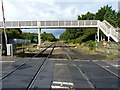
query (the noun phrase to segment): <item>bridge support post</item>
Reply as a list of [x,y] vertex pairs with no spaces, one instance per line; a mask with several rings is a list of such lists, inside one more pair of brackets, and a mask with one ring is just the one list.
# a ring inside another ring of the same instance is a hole
[[41,29],[39,27],[38,32],[38,47],[37,47],[39,50],[41,43],[41,35],[40,37],[41,33]]
[[108,36],[108,43],[110,40],[110,36]]
[[98,37],[97,41],[99,42],[99,38],[101,37],[99,37],[100,33],[99,35],[100,29],[98,27],[97,32],[97,37]]

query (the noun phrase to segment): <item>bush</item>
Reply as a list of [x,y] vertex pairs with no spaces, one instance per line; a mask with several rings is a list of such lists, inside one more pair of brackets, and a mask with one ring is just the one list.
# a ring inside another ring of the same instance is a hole
[[80,37],[76,39],[75,38],[75,43],[77,43],[81,44],[83,41],[83,40],[88,36],[84,35]]
[[90,40],[88,41],[84,44],[90,48],[90,50],[93,50],[94,49],[96,44],[95,41]]
[[51,33],[47,33],[45,32],[41,34],[41,37],[42,41],[51,41],[51,42],[56,40],[55,36]]

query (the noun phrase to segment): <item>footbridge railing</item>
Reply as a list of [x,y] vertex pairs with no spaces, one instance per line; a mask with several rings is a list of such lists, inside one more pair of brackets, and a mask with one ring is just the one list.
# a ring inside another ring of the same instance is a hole
[[116,28],[115,28],[105,20],[103,22],[99,21],[98,22],[98,26],[105,35],[110,37],[116,42],[120,41],[119,40],[119,35],[118,34],[120,33],[118,33]]
[[[97,27],[97,20],[75,20],[73,21],[6,21],[6,28],[71,28],[74,27],[72,28],[77,27]],[[3,22],[0,22],[0,28],[3,28]]]
[[[118,33],[114,27],[106,21],[105,20],[102,22],[98,20],[72,20],[72,21],[70,20],[68,21],[6,21],[6,28],[13,28],[28,29],[26,28],[30,29],[39,28],[41,29],[46,28],[44,29],[50,28],[48,29],[52,28],[56,28],[54,29],[59,28],[73,28],[88,27],[96,27],[100,28],[103,33],[107,36],[112,38],[115,42],[116,42],[120,41],[118,39]],[[4,22],[0,21],[0,29],[3,28],[3,23]]]

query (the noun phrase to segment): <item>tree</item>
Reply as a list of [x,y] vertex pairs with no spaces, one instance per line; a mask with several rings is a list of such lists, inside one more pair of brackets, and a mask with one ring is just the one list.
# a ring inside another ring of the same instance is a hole
[[19,29],[8,29],[10,30],[6,30],[8,38],[9,39],[18,38],[18,39],[22,38],[22,31]]
[[120,12],[118,12],[117,17],[117,25],[120,29]]
[[60,35],[60,40],[70,40],[75,39],[83,35],[84,31],[83,33],[83,29],[67,29],[64,33]]
[[41,37],[42,41],[55,41],[56,40],[55,36],[51,33],[47,33],[45,32],[41,34]]
[[82,20],[82,18],[79,14],[77,20]]
[[[95,14],[88,12],[86,14],[81,16],[81,20],[94,20],[95,18]],[[78,17],[78,19],[79,19],[79,18]]]
[[95,19],[98,20],[103,21],[104,20],[104,16],[106,12],[107,7],[108,9],[108,4],[107,6],[101,7],[101,9],[99,9],[95,16]]
[[28,33],[26,32],[22,34],[22,38],[25,39],[37,39],[38,37],[39,36],[35,33]]
[[99,9],[95,16],[95,19],[98,20],[102,21],[105,20],[109,22],[109,23],[115,27],[117,27],[117,14],[114,9],[113,11],[112,8],[112,7],[107,5],[103,7],[100,8],[102,9]]
[[[120,28],[120,12],[116,13],[115,10],[112,10],[112,7],[107,5],[103,7],[102,7],[98,10],[96,14],[88,12],[87,13],[82,15],[78,15],[77,20],[98,20],[102,21],[105,20],[109,22],[109,23],[115,27],[119,26]],[[67,30],[60,35],[60,40],[63,40],[69,43],[69,42],[80,43],[85,42],[91,40],[95,40],[95,36],[97,29],[95,28],[82,28],[78,29],[65,29]]]
[[79,43],[84,42],[90,40],[95,40],[95,35],[97,30],[95,29],[97,28],[81,28],[79,29],[67,29],[64,33],[60,35],[60,40],[64,40],[70,42]]

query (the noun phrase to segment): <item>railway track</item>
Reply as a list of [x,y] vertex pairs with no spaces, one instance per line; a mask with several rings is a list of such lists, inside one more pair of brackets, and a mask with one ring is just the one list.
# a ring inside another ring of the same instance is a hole
[[[79,68],[78,69],[78,65],[74,62],[69,54],[64,49],[65,48],[70,47],[65,45],[66,44],[62,44],[60,45],[59,43],[59,48],[60,46],[61,50],[62,48],[68,58],[67,59],[69,60],[63,60],[65,61],[61,60],[57,60],[53,62],[55,62],[55,68],[60,68],[59,69],[59,71],[57,71],[57,69],[54,70],[54,73],[59,73],[57,74],[56,74],[52,77],[54,78],[52,82],[51,87],[53,89],[63,89],[70,90],[74,90],[78,88],[85,88],[83,87],[88,88],[92,88],[92,90],[94,90],[95,87],[86,76],[83,71]],[[86,82],[77,81],[77,79],[79,80],[79,78],[72,78],[74,77],[72,76],[77,77],[79,76],[74,75],[77,73],[78,74],[79,72],[81,77],[80,78]],[[72,62],[73,66],[70,66],[67,61],[72,61],[71,64]],[[71,68],[73,71],[74,72],[70,72]],[[83,84],[82,83],[86,84],[83,86],[82,86]],[[78,70],[76,71],[75,69],[77,68]],[[74,81],[76,80],[77,82],[75,83]],[[76,87],[76,84],[80,84],[78,85]],[[57,57],[56,55],[55,57]],[[64,72],[63,70],[64,68]],[[63,75],[64,73],[64,77]],[[65,78],[66,76],[66,80]]]
[[[112,74],[118,78],[120,79],[120,75],[119,77],[118,73],[120,70],[116,68],[115,70],[115,67],[113,67],[109,65],[110,66],[106,65],[108,66],[103,66],[95,61],[90,60],[92,61],[90,62],[92,62],[99,66],[108,72]],[[106,67],[111,67],[116,71],[117,69],[117,72],[113,72]]]
[[[78,65],[72,58],[65,50],[64,48],[62,49],[65,51],[66,55],[68,58],[68,60],[71,60],[72,62],[79,71],[83,76],[89,84],[90,86],[90,88],[94,89],[92,90],[96,89],[96,87],[89,79],[82,69],[80,69]],[[71,48],[69,47],[68,47],[69,49]],[[64,45],[67,47],[65,44]]]
[[[109,68],[106,67],[110,67],[108,66],[104,66],[98,63],[94,60],[90,60],[90,59],[85,60],[85,62],[83,61],[84,62],[80,61],[79,63],[73,60],[71,56],[65,51],[67,50],[64,50],[64,47],[63,49],[66,53],[66,57],[67,55],[68,59],[72,61],[76,67],[83,75],[88,82],[91,86],[91,88],[95,88],[93,89],[98,90],[103,87],[99,86],[99,84],[97,84],[96,85],[95,80],[90,79],[92,78],[89,74],[88,76],[89,72],[88,74],[86,70],[85,72],[86,69],[88,67],[85,65],[89,65],[90,64],[96,67],[97,68],[101,69],[102,72],[103,70],[106,74],[106,77],[108,73],[109,76],[107,77],[114,78],[116,79],[112,79],[117,81],[119,82],[115,83],[112,84],[114,84],[113,87],[111,85],[110,88],[113,88],[113,90],[115,89],[114,88],[117,88],[120,86],[117,87],[118,83],[119,83],[120,77],[118,74],[118,73],[115,72],[115,73],[111,71],[111,70],[113,70],[118,71],[114,69],[116,68],[112,67],[110,69],[111,69],[110,71],[109,69]],[[88,60],[89,64],[86,64],[83,66],[82,66],[81,62],[82,63],[84,64],[86,62],[87,62]],[[70,49],[72,52],[72,50],[69,46],[68,49]],[[116,83],[116,86],[114,87],[114,86]],[[85,69],[84,67],[85,67],[86,67]],[[103,75],[105,75],[104,73]],[[110,83],[109,81],[108,83]],[[97,74],[96,75],[97,77]]]
[[40,66],[32,79],[30,83],[26,89],[27,90],[32,90],[32,88],[35,88],[33,87],[36,80],[39,75],[42,68],[47,59],[49,58],[53,51],[55,47],[56,46],[54,46],[51,51],[48,55],[44,60]]
[[[117,76],[115,72],[112,72],[107,68],[103,66],[98,62],[92,60],[86,59],[88,60],[74,60],[69,52],[70,51],[74,50],[64,44],[55,43],[53,44],[52,44],[39,53],[32,57],[36,60],[30,60],[32,59],[32,58],[28,60],[20,65],[19,65],[11,71],[1,78],[1,80],[3,83],[3,88],[7,88],[7,87],[12,89],[13,87],[22,88],[24,88],[21,90],[36,90],[41,88],[54,89],[77,90],[76,89],[82,88],[86,90],[86,89],[95,90],[99,90],[100,88],[116,88],[118,83],[116,82],[117,78],[120,79],[118,75]],[[57,55],[52,55],[53,52],[56,47],[59,47],[64,51],[67,58],[68,59],[54,59],[57,58]],[[49,50],[49,54],[47,51],[46,57],[37,60],[34,58],[36,57],[40,54],[45,52],[49,47],[53,47],[50,49]],[[53,59],[50,57],[54,56],[55,58]],[[109,68],[112,70],[115,70],[113,69]],[[68,49],[70,50],[65,50]],[[105,73],[100,73],[103,72]],[[113,84],[108,84],[111,83]],[[113,90],[115,89],[111,89]]]
[[[15,68],[6,74],[4,76],[0,78],[0,82],[1,81],[14,72],[18,69],[23,66],[27,63],[31,61],[31,59],[28,59],[28,60],[17,66],[15,67],[17,68]],[[37,54],[32,57],[33,58],[34,58],[46,51],[47,49],[53,46],[53,44],[50,45],[43,50],[41,51]]]
[[[12,89],[16,88],[24,90],[32,90],[30,89],[34,88],[34,84],[40,73],[42,68],[45,68],[43,67],[47,65],[43,65],[48,61],[50,61],[47,59],[51,57],[49,56],[51,56],[53,51],[55,47],[55,43],[53,44],[52,44],[36,55],[33,57],[35,57],[44,52],[49,48],[52,47],[52,48],[49,53],[47,51],[48,55],[44,58],[41,59],[43,60],[28,60],[22,64],[20,65],[16,68],[7,74],[3,77],[2,76],[1,80],[3,84],[3,89],[8,88]],[[22,82],[25,80],[27,82]],[[23,76],[24,74],[24,78]],[[17,88],[16,86],[17,84]],[[32,71],[34,72],[31,72]]]
[[[105,65],[106,64],[101,62],[100,63],[99,62],[97,63],[97,60],[91,60],[88,57],[87,60],[89,60],[102,68],[108,72],[116,76],[116,77],[120,78],[120,76],[119,76],[117,71],[120,71],[119,68],[118,69],[112,66],[112,65],[109,65],[107,64]],[[108,67],[110,67],[115,70],[114,71],[116,71],[116,72],[113,72],[111,70],[110,71]],[[68,56],[70,59],[73,59],[70,56]],[[68,47],[72,51],[74,50]],[[101,64],[103,64],[102,66]],[[116,70],[118,70],[116,71]],[[101,63],[101,64],[100,64]],[[103,65],[104,65],[104,66]]]

